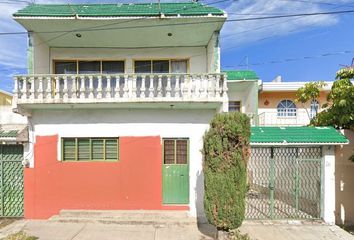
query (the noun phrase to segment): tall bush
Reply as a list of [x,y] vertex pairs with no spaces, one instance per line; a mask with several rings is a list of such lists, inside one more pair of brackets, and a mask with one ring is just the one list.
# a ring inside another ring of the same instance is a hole
[[247,162],[249,155],[250,121],[246,115],[237,112],[233,113],[224,113],[216,115],[210,124],[210,129],[204,134],[204,146],[203,150],[204,160],[204,182],[205,186],[204,205],[206,214],[208,221],[219,229],[226,230],[234,229],[240,226],[244,219],[245,211],[245,197],[247,189]]

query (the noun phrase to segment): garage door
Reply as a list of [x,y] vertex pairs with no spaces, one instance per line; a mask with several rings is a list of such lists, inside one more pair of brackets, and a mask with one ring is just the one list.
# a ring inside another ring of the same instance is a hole
[[0,145],[0,216],[5,217],[19,217],[23,216],[23,167],[21,162],[23,158],[23,145]]
[[285,148],[267,147],[252,148],[251,155],[248,165],[248,179],[250,188],[247,195],[246,206],[246,219],[317,219],[321,217],[321,173],[322,151],[321,147],[289,147]]

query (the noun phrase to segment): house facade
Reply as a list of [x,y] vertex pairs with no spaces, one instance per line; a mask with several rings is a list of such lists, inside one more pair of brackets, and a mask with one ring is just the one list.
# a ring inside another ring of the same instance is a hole
[[[266,154],[256,158],[271,162],[276,151],[289,147],[299,152],[291,161],[299,161],[310,152],[317,165],[310,171],[318,171],[319,177],[309,183],[316,187],[313,199],[304,199],[300,191],[294,196],[287,191],[279,190],[273,197],[265,218],[273,218],[278,200],[274,196],[280,196],[290,199],[281,201],[294,213],[287,218],[301,218],[300,210],[308,218],[321,218],[330,223],[334,222],[333,199],[327,198],[334,192],[332,165],[335,145],[346,143],[347,139],[330,128],[320,129],[304,128],[302,138],[308,138],[314,134],[320,135],[325,132],[331,137],[294,142],[284,139],[264,138],[262,134],[267,127],[259,128],[259,105],[263,100],[259,78],[252,71],[233,71],[221,72],[219,39],[220,31],[227,17],[225,11],[194,2],[192,3],[49,5],[32,4],[14,14],[14,19],[28,30],[28,75],[15,76],[13,108],[15,112],[27,117],[29,129],[29,146],[24,155],[24,214],[26,218],[45,219],[57,214],[64,209],[107,210],[176,210],[187,211],[191,217],[205,220],[203,208],[202,138],[213,116],[218,112],[241,111],[250,116],[253,126],[251,144],[257,149],[266,148]],[[272,179],[259,179],[253,168],[254,184],[259,207],[265,203],[262,198],[271,196],[266,188]],[[300,207],[302,203],[312,206],[310,210]],[[291,206],[294,199],[298,207]],[[286,177],[294,178],[289,172]],[[275,131],[285,130],[278,127]]]

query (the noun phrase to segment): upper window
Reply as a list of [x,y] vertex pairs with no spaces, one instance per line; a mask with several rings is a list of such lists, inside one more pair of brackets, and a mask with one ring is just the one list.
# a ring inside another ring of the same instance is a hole
[[109,74],[124,73],[124,61],[80,61],[76,60],[78,61],[55,61],[54,63],[55,67],[54,65],[55,74]]
[[111,161],[118,160],[119,156],[119,151],[118,138],[62,138],[62,159],[65,161]]
[[163,140],[164,154],[164,164],[187,164],[188,162],[188,140],[186,139],[165,139]]
[[290,100],[283,100],[278,104],[277,109],[277,116],[280,117],[296,117],[296,110],[297,112],[296,106],[294,102]]
[[315,117],[318,112],[319,108],[319,102],[317,100],[313,100],[311,101],[310,110],[310,117],[311,119]]
[[187,60],[136,60],[138,61],[134,61],[134,69],[135,73],[187,73]]
[[241,102],[239,101],[229,101],[229,112],[241,112]]

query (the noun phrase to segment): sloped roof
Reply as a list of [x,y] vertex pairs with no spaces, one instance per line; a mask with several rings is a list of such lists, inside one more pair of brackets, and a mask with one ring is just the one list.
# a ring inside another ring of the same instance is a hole
[[309,144],[320,145],[330,145],[347,144],[348,140],[345,136],[338,132],[335,128],[331,127],[311,127],[306,126],[302,127],[252,127],[251,132],[251,145],[263,145],[267,144],[272,145],[284,145],[288,144],[293,145]]
[[228,81],[229,80],[258,80],[259,78],[255,72],[251,70],[231,70],[223,72],[226,73]]
[[20,10],[13,15],[15,17],[76,17],[74,16],[83,17],[145,17],[160,16],[160,12],[166,16],[205,16],[209,15],[216,16],[223,16],[225,12],[217,8],[194,2],[187,2],[185,3],[161,3],[160,6],[156,3],[152,3],[108,4],[32,4]]

